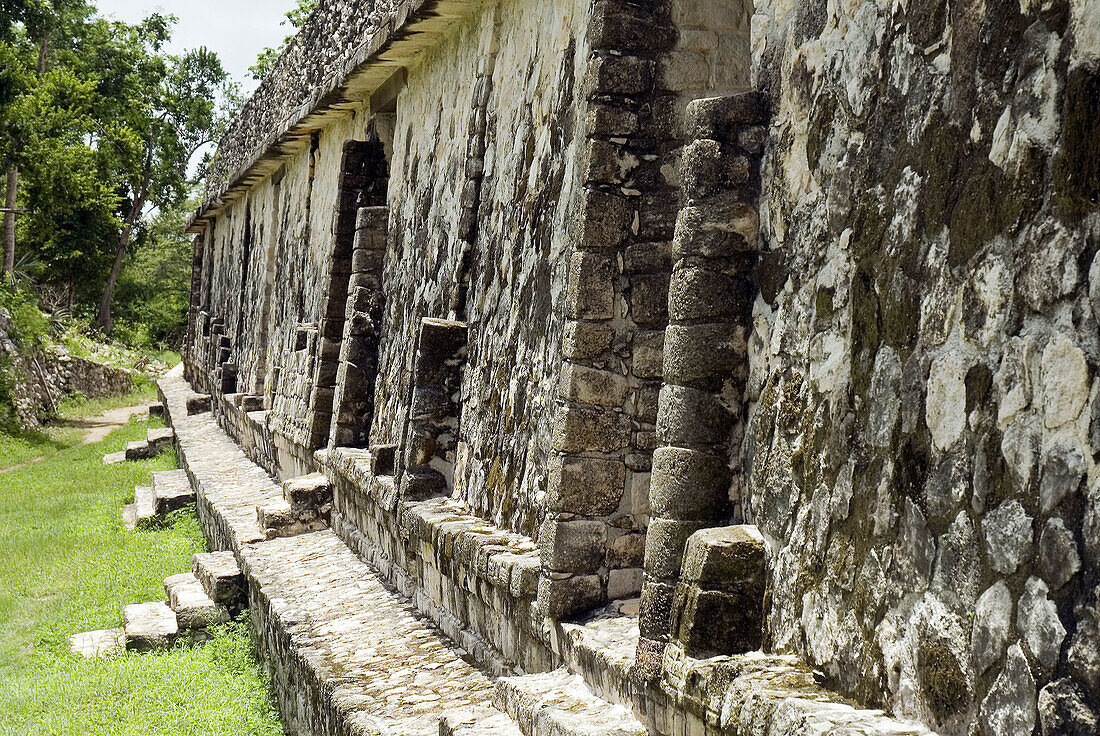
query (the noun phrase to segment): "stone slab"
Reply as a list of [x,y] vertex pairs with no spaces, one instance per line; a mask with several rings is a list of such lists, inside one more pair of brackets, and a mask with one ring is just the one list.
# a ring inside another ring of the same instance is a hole
[[185,470],[174,470],[172,471],[160,471],[152,473],[152,485],[154,497],[154,508],[157,516],[164,516],[171,512],[184,507],[194,502],[195,496]]
[[243,599],[246,593],[246,583],[233,552],[212,552],[193,555],[192,572],[200,582],[205,593],[216,603],[236,607],[244,604]]
[[159,452],[158,448],[143,440],[128,443],[124,452],[125,460],[132,461],[155,458]]
[[217,604],[207,595],[201,583],[193,573],[183,573],[165,579],[164,586],[169,606],[175,613],[179,629],[184,630],[204,629],[228,621],[230,617],[225,607]]
[[122,450],[114,453],[105,454],[103,458],[104,465],[112,465],[124,462],[127,460],[126,451]]
[[155,445],[158,449],[162,449],[172,442],[174,438],[174,431],[170,428],[153,428],[148,430],[146,441],[151,445]]
[[122,513],[124,528],[129,531],[148,526],[155,520],[153,489],[148,486],[137,486],[135,490],[135,502],[123,507]]
[[521,736],[522,734],[517,725],[506,715],[492,708],[480,708],[478,709],[467,709],[446,713],[440,718],[439,727],[439,736]]
[[648,736],[647,728],[625,707],[608,703],[594,694],[581,677],[562,667],[554,672],[502,678],[497,681],[493,702],[496,707],[506,713],[517,723],[524,736]]
[[71,648],[73,652],[87,658],[103,657],[122,652],[126,647],[125,629],[108,629],[75,634],[71,638]]
[[175,612],[164,602],[153,602],[125,606],[123,613],[126,648],[133,651],[147,651],[172,646],[178,635],[179,629]]

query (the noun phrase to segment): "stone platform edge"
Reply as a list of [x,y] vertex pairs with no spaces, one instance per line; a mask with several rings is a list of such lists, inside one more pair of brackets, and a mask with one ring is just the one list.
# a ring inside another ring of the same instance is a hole
[[[533,551],[520,540],[496,540],[486,522],[471,518],[445,499],[408,504],[388,511],[386,482],[370,474],[368,451],[341,449],[316,453],[316,466],[332,478],[338,495],[341,485],[357,487],[355,509],[363,514],[354,523],[339,512],[333,514],[332,531],[375,575],[396,590],[493,675],[545,671],[563,666],[582,676],[595,693],[611,702],[631,707],[651,733],[684,736],[767,733],[771,736],[799,736],[805,732],[870,736],[937,736],[922,726],[893,719],[879,710],[865,709],[818,684],[821,678],[797,656],[755,653],[698,660],[686,656],[675,646],[667,647],[661,679],[640,682],[632,673],[637,628],[633,619],[603,610],[584,623],[559,622],[539,616],[528,582],[513,583],[529,574]],[[180,463],[196,489],[201,525],[213,548],[232,550],[240,560],[243,547],[263,540],[257,526],[253,531],[209,498],[191,470],[185,442],[190,433],[176,425],[188,419],[182,392],[197,397],[177,370],[158,381],[158,391],[166,409],[166,422],[175,428]],[[276,656],[299,665],[304,662],[288,633],[277,634]],[[203,437],[237,444],[210,414],[203,414]],[[301,672],[300,686],[325,689],[327,684],[313,672]],[[242,453],[240,459],[261,475],[269,493],[278,492],[274,481]],[[486,600],[495,602],[475,611],[473,626],[466,605]],[[332,701],[324,722],[336,723],[341,709]],[[273,612],[269,601],[253,599],[262,614]],[[263,616],[270,626],[284,627],[280,616]],[[519,617],[515,602],[529,602]],[[490,563],[500,554],[509,566]],[[245,420],[245,416],[225,417],[230,422]],[[386,525],[396,520],[397,531]]]

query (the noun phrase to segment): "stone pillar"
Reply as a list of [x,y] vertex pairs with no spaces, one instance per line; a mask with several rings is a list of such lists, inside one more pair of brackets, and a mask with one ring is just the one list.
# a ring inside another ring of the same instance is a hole
[[330,446],[366,448],[369,442],[369,432],[373,417],[375,384],[378,368],[378,353],[384,307],[384,295],[382,289],[382,268],[386,250],[389,210],[384,206],[359,209],[351,265],[352,273],[350,278],[329,442]]
[[664,179],[661,169],[681,142],[671,112],[675,96],[657,78],[659,59],[675,45],[675,29],[666,0],[641,4],[622,0],[594,2],[588,35],[592,50],[582,89],[587,104],[585,182],[576,247],[570,258],[567,289],[568,313],[551,460],[547,516],[539,532],[543,565],[539,594],[539,606],[552,618],[568,617],[611,600],[637,596],[640,587],[651,451],[655,446],[655,426],[660,379],[659,350],[665,325],[670,264],[668,256],[678,202],[678,191]]
[[759,160],[765,135],[766,98],[755,92],[697,101],[688,106],[689,134],[694,141],[684,149],[681,167],[682,192],[686,207],[680,212],[673,244],[674,267],[669,294],[669,324],[665,336],[663,377],[657,431],[661,447],[654,452],[650,499],[652,514],[646,542],[645,571],[636,672],[647,678],[659,675],[664,645],[679,632],[673,632],[673,604],[688,538],[700,529],[728,525],[734,517],[733,497],[737,496],[748,368],[746,340],[751,329],[751,311],[756,292],[753,274],[758,250],[758,224]]
[[453,474],[461,408],[461,382],[467,347],[467,327],[466,323],[425,317],[421,322],[415,359],[408,421],[404,438],[400,488],[401,496],[408,500],[422,500],[435,496],[448,494],[453,485]]

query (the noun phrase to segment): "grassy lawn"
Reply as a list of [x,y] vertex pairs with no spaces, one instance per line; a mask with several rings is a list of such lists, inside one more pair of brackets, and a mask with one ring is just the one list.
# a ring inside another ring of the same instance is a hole
[[[246,625],[227,626],[211,643],[152,654],[122,654],[101,660],[85,660],[69,652],[69,637],[76,632],[121,627],[123,605],[164,599],[162,578],[189,570],[191,555],[206,548],[193,513],[178,512],[164,530],[123,532],[119,508],[132,498],[134,485],[148,485],[151,471],[176,467],[171,451],[154,460],[110,466],[102,465],[102,454],[122,449],[127,442],[142,438],[152,423],[133,421],[101,443],[81,447],[77,429],[47,438],[0,438],[0,468],[19,456],[12,447],[47,455],[43,461],[0,476],[0,736],[52,735],[171,736],[178,734],[221,736],[282,734],[282,729],[271,706],[268,692],[253,658]],[[118,406],[142,403],[149,398],[131,395]],[[106,407],[82,407],[92,414]]]

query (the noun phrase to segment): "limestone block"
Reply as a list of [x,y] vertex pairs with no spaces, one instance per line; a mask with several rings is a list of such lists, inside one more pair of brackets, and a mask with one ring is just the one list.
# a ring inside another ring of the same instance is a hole
[[645,379],[661,378],[663,374],[665,331],[642,331],[635,333],[632,350],[632,372],[635,377]]
[[1048,519],[1041,534],[1038,546],[1038,570],[1054,592],[1066,584],[1081,568],[1081,560],[1078,552],[1076,539],[1071,531],[1066,528],[1064,521],[1059,517]]
[[143,440],[127,443],[125,451],[125,459],[128,461],[135,461],[155,458],[161,449]]
[[612,136],[628,136],[637,132],[639,125],[638,114],[629,109],[602,104],[592,104],[589,108],[587,123],[588,127],[595,135]]
[[1062,678],[1046,685],[1039,694],[1037,707],[1042,736],[1055,736],[1059,734],[1085,734],[1100,733],[1100,716],[1088,705],[1083,689],[1071,678]]
[[189,478],[184,470],[175,470],[173,471],[160,471],[152,473],[152,485],[154,497],[154,507],[156,515],[162,517],[171,512],[195,502],[195,493],[191,486]]
[[662,442],[677,446],[710,445],[728,442],[734,419],[732,412],[715,394],[687,387],[666,384],[662,389],[657,426],[657,437]]
[[585,159],[584,180],[588,185],[621,185],[631,179],[639,165],[640,159],[624,146],[608,141],[594,139],[589,141]]
[[616,707],[593,694],[580,676],[564,668],[553,672],[502,678],[497,682],[493,697],[494,706],[510,715],[526,736],[646,736],[647,731],[628,709]]
[[719,457],[694,450],[675,447],[662,447],[653,452],[653,474],[650,486],[650,507],[654,515],[673,519],[690,520],[715,520],[727,517],[730,509],[729,492],[731,473],[726,461]]
[[669,276],[662,274],[636,275],[630,278],[630,315],[634,322],[640,325],[658,327],[665,325],[668,320]]
[[175,613],[164,602],[153,602],[125,606],[123,614],[127,650],[143,652],[168,647],[175,643],[179,630]]
[[543,575],[539,580],[537,600],[539,608],[549,618],[557,620],[594,608],[605,600],[602,583],[598,575],[578,575],[557,579]]
[[590,99],[618,95],[626,96],[637,95],[651,89],[654,81],[654,62],[648,59],[627,55],[594,55],[590,57],[585,79],[585,98]]
[[589,30],[589,41],[594,49],[612,49],[625,52],[636,51],[647,51],[671,48],[675,42],[675,29],[669,24],[664,24],[646,8],[632,6],[620,0],[600,0],[593,7]]
[[649,575],[660,580],[678,579],[681,569],[687,540],[693,533],[712,524],[712,521],[682,521],[660,518],[651,519],[646,538],[645,567]]
[[1100,696],[1100,593],[1094,590],[1086,599],[1075,607],[1074,614],[1077,621],[1077,628],[1070,641],[1066,657],[1069,674],[1084,686],[1094,699]]
[[672,241],[673,259],[686,258],[725,259],[741,257],[746,253],[753,253],[758,249],[757,237],[759,225],[758,215],[751,205],[743,204],[729,213],[740,228],[731,230],[728,223],[713,223],[700,208],[689,206],[682,209],[678,216],[675,235]]
[[1049,597],[1049,589],[1043,581],[1036,577],[1031,577],[1026,581],[1024,591],[1017,608],[1017,628],[1023,637],[1024,648],[1039,672],[1049,676],[1057,662],[1066,634],[1066,630],[1059,618],[1056,605]]
[[764,122],[768,115],[768,100],[766,95],[758,92],[749,92],[730,96],[695,100],[689,104],[687,116],[688,126],[688,137],[696,139],[707,139],[720,141],[733,139],[740,128],[747,125],[758,125]]
[[641,592],[643,580],[643,570],[639,568],[629,568],[627,569],[614,569],[609,571],[607,587],[607,598],[613,601],[636,597]]
[[1037,719],[1036,684],[1026,658],[1018,644],[1014,644],[1009,649],[1005,666],[996,679],[987,697],[982,701],[980,710],[984,731],[989,736],[1014,736],[1032,733]]
[[199,581],[204,591],[215,603],[232,607],[244,606],[246,591],[246,582],[233,552],[212,552],[195,554],[192,560],[192,572]]
[[566,359],[584,361],[594,359],[610,348],[614,337],[614,329],[609,325],[600,322],[578,321],[570,320],[566,325],[563,343],[563,354]]
[[559,396],[564,399],[580,403],[611,407],[622,407],[625,401],[628,389],[628,384],[625,377],[617,373],[596,369],[570,362],[564,362],[562,368],[559,383]]
[[677,586],[655,580],[647,573],[644,582],[640,600],[639,627],[641,637],[655,641],[668,641],[671,629],[673,600]]
[[740,317],[745,313],[746,305],[751,301],[749,285],[724,273],[701,268],[680,268],[673,273],[670,284],[669,297],[669,316],[674,321],[687,321],[709,319],[713,321],[720,317]]
[[699,90],[705,89],[710,81],[710,71],[705,54],[698,51],[686,50],[678,50],[662,55],[658,71],[658,83],[664,89],[674,91]]
[[561,452],[615,452],[628,446],[630,435],[630,419],[622,412],[564,403],[555,411],[553,443],[554,448]]
[[672,259],[670,242],[665,241],[657,242],[641,242],[630,245],[626,248],[624,256],[624,272],[632,274],[639,273],[668,273],[672,271]]
[[540,533],[540,547],[543,564],[553,571],[581,573],[595,572],[604,562],[606,541],[606,525],[601,521],[562,521],[549,518],[542,526]]
[[567,305],[570,315],[577,319],[589,319],[594,320],[609,319],[614,316],[614,265],[610,257],[583,252],[576,252],[570,260],[567,291]]
[[625,464],[620,460],[567,455],[556,456],[551,460],[549,485],[551,496],[549,507],[556,511],[589,516],[608,516],[618,508],[624,492],[626,472]]
[[986,552],[989,564],[995,571],[1005,574],[1011,574],[1030,557],[1032,545],[1032,519],[1028,516],[1019,502],[1013,499],[1005,502],[986,515],[982,525]]
[[225,607],[215,603],[205,592],[202,584],[193,573],[185,573],[165,578],[164,585],[169,607],[174,611],[180,631],[202,629],[230,620]]
[[732,321],[708,324],[670,325],[666,328],[663,374],[667,382],[683,386],[706,387],[726,379],[742,364],[747,361],[742,328]]

